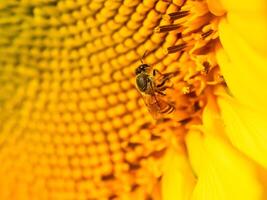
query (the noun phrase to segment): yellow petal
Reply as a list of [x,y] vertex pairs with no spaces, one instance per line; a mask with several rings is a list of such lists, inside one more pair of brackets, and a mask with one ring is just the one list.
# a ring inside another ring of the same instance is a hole
[[243,103],[260,110],[264,109],[267,110],[267,104],[266,100],[267,96],[267,90],[264,89],[264,86],[267,85],[267,80],[265,77],[267,70],[266,66],[267,64],[267,59],[258,54],[252,47],[248,45],[244,39],[237,33],[235,32],[233,28],[226,20],[222,20],[219,27],[220,38],[224,51],[221,47],[217,49],[217,59],[221,69],[223,75],[226,81],[228,86],[235,97]]
[[[253,200],[262,199],[263,189],[257,176],[256,170],[253,165],[227,143],[215,137],[209,136],[202,136],[200,132],[194,131],[189,134],[186,139],[190,158],[192,162],[197,169],[198,182],[193,193],[192,199],[202,199],[200,200],[214,199],[218,200],[233,199]],[[200,158],[195,156],[202,156]]]
[[202,115],[204,130],[206,132],[210,132],[208,133],[214,134],[218,136],[223,135],[223,131],[216,131],[218,130],[222,130],[224,129],[223,125],[224,126],[221,120],[220,111],[216,101],[216,96],[212,95],[215,92],[211,90],[210,89],[210,93],[209,93],[207,105],[206,105],[204,110],[203,111],[203,117]]
[[224,9],[220,1],[212,0],[207,0],[208,7],[210,11],[211,12],[215,15],[217,16],[221,16],[226,12],[225,7]]
[[225,9],[229,12],[243,13],[248,12],[252,13],[256,13],[260,11],[262,11],[262,12],[267,9],[267,2],[264,0],[234,0],[236,1],[229,0],[216,0],[216,2],[218,1],[219,4]]
[[232,1],[234,0],[222,0],[219,1],[221,5],[227,12],[227,21],[234,27],[235,31],[239,34],[256,50],[260,52],[265,55],[267,55],[267,42],[266,38],[267,32],[267,0],[241,0],[243,1],[238,0]]
[[188,162],[188,158],[186,156],[184,152],[182,153],[170,148],[167,153],[164,161],[164,165],[163,169],[164,171],[162,179],[162,190],[163,200],[185,200],[190,199],[193,189],[195,185],[195,178],[192,172],[192,170]]
[[265,114],[261,113],[243,106],[238,103],[237,101],[230,97],[224,96],[223,98],[222,96],[218,98],[218,102],[221,112],[222,117],[225,125],[225,132],[233,145],[237,148],[262,165],[267,168],[267,144],[266,146],[267,141],[267,137],[266,133],[267,127],[266,121],[267,121]]

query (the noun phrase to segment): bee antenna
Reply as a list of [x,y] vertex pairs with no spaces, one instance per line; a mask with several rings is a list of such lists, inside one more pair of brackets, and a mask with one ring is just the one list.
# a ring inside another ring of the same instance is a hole
[[143,65],[144,62],[143,61],[145,57],[146,56],[148,51],[146,49],[143,55],[140,59],[140,60]]

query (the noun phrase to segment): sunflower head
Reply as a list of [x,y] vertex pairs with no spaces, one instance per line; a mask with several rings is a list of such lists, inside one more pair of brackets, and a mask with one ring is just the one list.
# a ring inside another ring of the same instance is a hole
[[[224,199],[229,199],[227,193],[215,190],[222,187],[225,191],[231,191],[237,185],[241,186],[234,191],[245,191],[242,197],[256,197],[262,190],[254,185],[262,185],[256,177],[255,168],[259,166],[266,166],[265,146],[261,139],[263,128],[256,128],[251,137],[243,134],[240,140],[234,125],[230,123],[231,113],[235,116],[236,124],[240,124],[244,121],[252,127],[265,127],[263,121],[257,120],[260,125],[256,126],[248,110],[260,110],[257,105],[265,105],[264,90],[257,92],[250,88],[260,88],[264,83],[265,60],[251,49],[251,46],[263,54],[265,47],[258,41],[264,34],[254,37],[250,30],[254,30],[258,33],[266,33],[264,18],[259,16],[267,10],[262,0],[255,0],[255,10],[249,7],[250,3],[239,4],[225,0],[218,1],[202,0],[139,0],[45,1],[24,1],[17,2],[5,1],[0,3],[0,67],[0,163],[0,199],[162,199],[199,197],[212,181],[220,179],[218,187],[210,192],[210,199],[218,199],[215,194],[226,194]],[[235,173],[240,167],[244,184],[234,184],[228,179],[230,175],[238,179]],[[257,23],[250,23],[251,29],[239,22],[242,17],[251,22],[245,13],[253,13],[253,17]],[[233,105],[249,105],[247,110],[232,108]],[[225,159],[217,160],[223,155],[219,149],[224,149],[227,155]],[[261,78],[260,84],[252,78],[255,73]],[[254,44],[250,46],[243,43],[242,37]],[[254,63],[257,68],[253,70],[247,66]],[[244,76],[244,80],[240,78],[241,72],[252,76]],[[246,190],[246,184],[254,190]],[[240,51],[234,51],[236,44]],[[245,66],[242,70],[235,66]],[[251,102],[252,96],[257,103]],[[237,28],[229,26],[228,22]],[[235,163],[234,167],[228,163]],[[230,57],[224,51],[224,47]]]

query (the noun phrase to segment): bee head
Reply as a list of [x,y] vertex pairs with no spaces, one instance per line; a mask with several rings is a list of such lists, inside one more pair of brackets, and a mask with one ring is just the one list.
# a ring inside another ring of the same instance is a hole
[[146,64],[141,64],[140,66],[139,64],[139,68],[138,66],[135,71],[136,75],[140,74],[142,72],[146,72],[148,67],[150,66]]

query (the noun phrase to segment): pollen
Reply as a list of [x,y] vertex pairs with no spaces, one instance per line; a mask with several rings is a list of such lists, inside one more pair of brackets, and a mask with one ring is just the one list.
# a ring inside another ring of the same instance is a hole
[[[205,92],[207,88],[224,82],[215,60],[212,50],[218,41],[217,20],[209,11],[206,2],[189,0],[180,1],[148,0],[127,1],[117,0],[73,1],[24,1],[16,2],[1,2],[0,39],[0,150],[0,200],[48,199],[153,199],[158,193],[163,172],[161,164],[165,153],[172,141],[181,141],[189,127],[201,123],[201,113],[206,103]],[[163,73],[176,72],[169,82],[170,88],[166,92],[166,99],[175,106],[175,110],[168,119],[154,120],[135,85],[135,70],[140,64],[140,59],[145,51],[150,52],[143,60]]]

